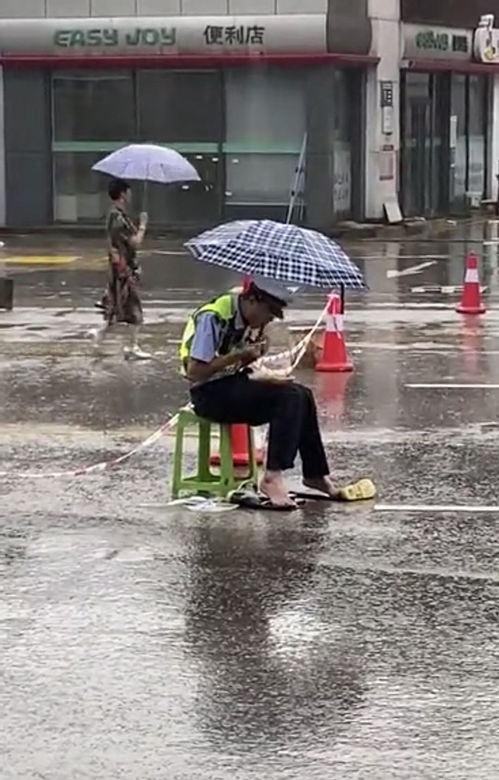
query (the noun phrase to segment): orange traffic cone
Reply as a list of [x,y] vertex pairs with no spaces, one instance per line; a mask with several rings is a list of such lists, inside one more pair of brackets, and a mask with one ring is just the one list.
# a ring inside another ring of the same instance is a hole
[[465,314],[482,314],[486,312],[486,308],[481,301],[480,283],[478,269],[478,260],[476,254],[470,253],[467,258],[466,263],[466,270],[462,298],[460,303],[456,308],[457,312]]
[[340,296],[336,293],[331,293],[329,297],[326,319],[326,327],[324,340],[322,357],[316,365],[315,370],[321,372],[347,372],[353,370],[353,365],[349,359],[347,352],[343,334],[343,324],[344,318],[342,310],[342,305]]
[[[233,459],[233,466],[240,467],[249,465],[249,440],[250,428],[245,424],[235,424],[231,426],[231,439]],[[258,449],[255,454],[257,465],[262,465],[263,461],[263,453]],[[210,461],[212,465],[220,465],[220,454],[211,455]]]

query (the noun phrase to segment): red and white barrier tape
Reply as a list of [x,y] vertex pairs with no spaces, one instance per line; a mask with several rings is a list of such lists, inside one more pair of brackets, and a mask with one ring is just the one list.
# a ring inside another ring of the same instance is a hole
[[329,300],[318,318],[315,324],[302,340],[292,348],[290,350],[284,351],[275,355],[265,356],[252,365],[255,371],[259,371],[260,369],[269,370],[275,369],[280,363],[286,362],[285,369],[291,373],[298,365],[302,359],[313,337],[317,331],[325,317],[328,309]]
[[175,426],[177,419],[177,415],[164,424],[145,440],[126,453],[116,458],[86,467],[74,470],[70,470],[55,472],[17,472],[0,471],[0,478],[7,477],[27,478],[31,479],[60,478],[67,478],[83,476],[105,472],[121,464],[140,452],[155,444],[169,429]]
[[[22,472],[0,471],[0,478],[13,477],[18,478],[39,479],[70,478],[102,473],[112,469],[121,464],[140,452],[152,446],[169,430],[174,428],[179,415],[175,416],[166,422],[146,439],[128,452],[116,458],[78,469],[54,472]],[[291,370],[296,367],[303,356],[311,339],[318,328],[326,312],[325,308],[311,331],[292,349],[275,355],[262,358],[263,364],[270,369],[284,359],[288,358]]]

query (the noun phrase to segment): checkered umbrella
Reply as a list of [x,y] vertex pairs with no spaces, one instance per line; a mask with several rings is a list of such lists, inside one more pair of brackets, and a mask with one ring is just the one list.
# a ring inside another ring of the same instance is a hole
[[292,225],[266,220],[241,220],[219,226],[203,233],[185,244],[195,258],[210,263],[250,276],[256,275],[306,286],[330,289],[341,286],[351,289],[365,289],[366,285],[359,269],[347,256],[338,244],[317,232]]

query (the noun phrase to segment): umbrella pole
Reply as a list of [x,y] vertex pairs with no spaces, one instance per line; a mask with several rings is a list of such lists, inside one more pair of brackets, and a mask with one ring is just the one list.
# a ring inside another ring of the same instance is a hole
[[145,180],[144,183],[143,187],[142,200],[142,211],[147,211],[148,209],[148,180]]
[[345,287],[342,283],[340,286],[341,306],[341,314],[344,314],[345,308]]

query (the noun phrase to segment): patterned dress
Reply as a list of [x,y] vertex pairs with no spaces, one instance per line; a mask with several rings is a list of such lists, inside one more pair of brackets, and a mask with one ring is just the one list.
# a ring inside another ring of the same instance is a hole
[[107,289],[102,302],[102,306],[105,321],[110,325],[117,323],[125,323],[133,325],[141,325],[143,321],[143,313],[139,290],[139,269],[136,259],[136,251],[129,240],[137,233],[137,228],[127,214],[119,207],[113,206],[109,213],[106,224],[108,247],[109,268]]

